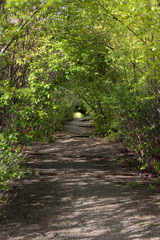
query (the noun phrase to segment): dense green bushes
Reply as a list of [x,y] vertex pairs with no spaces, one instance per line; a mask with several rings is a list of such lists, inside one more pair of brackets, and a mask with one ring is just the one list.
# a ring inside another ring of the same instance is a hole
[[[66,92],[61,85],[64,81],[63,70],[61,60],[61,53],[57,46],[53,46],[51,39],[54,37],[48,33],[55,27],[48,23],[46,17],[49,16],[48,8],[54,1],[43,4],[39,1],[28,1],[28,4],[24,1],[3,1],[0,5],[0,15],[1,13],[0,23],[1,27],[0,32],[2,37],[1,42],[0,93],[0,129],[1,133],[0,137],[1,142],[0,147],[0,190],[3,191],[7,189],[7,182],[16,177],[20,178],[24,171],[23,164],[25,161],[24,157],[23,146],[32,144],[33,142],[46,141],[53,141],[55,131],[60,129],[65,120],[73,117],[74,107],[74,100],[70,93]],[[56,1],[54,7],[58,7]]]

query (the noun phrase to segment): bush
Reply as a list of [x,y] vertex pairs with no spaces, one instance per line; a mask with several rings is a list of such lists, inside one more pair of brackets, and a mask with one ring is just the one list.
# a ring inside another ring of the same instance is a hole
[[22,146],[18,145],[17,146],[17,142],[16,137],[13,137],[13,135],[10,135],[8,139],[2,134],[0,134],[0,140],[1,138],[0,145],[0,150],[1,148],[0,155],[0,197],[2,197],[3,192],[7,190],[8,188],[8,183],[15,178],[19,178],[24,175],[25,171],[25,167],[23,167],[25,160],[22,148]]

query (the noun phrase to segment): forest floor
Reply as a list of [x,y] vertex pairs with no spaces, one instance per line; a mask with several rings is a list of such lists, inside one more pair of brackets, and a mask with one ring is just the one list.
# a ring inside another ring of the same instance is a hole
[[160,240],[160,190],[158,186],[153,190],[153,185],[149,185],[148,178],[127,166],[118,166],[116,163],[118,159],[126,154],[121,143],[114,143],[110,142],[106,139],[94,137],[90,138],[89,136],[91,132],[90,122],[83,119],[77,119],[67,123],[63,132],[56,135],[55,142],[48,144],[37,144],[31,147],[28,147],[26,151],[31,155],[33,160],[27,164],[33,169],[33,176],[28,175],[21,180],[12,182],[11,200],[5,203],[1,204],[0,235],[0,240],[87,240]]

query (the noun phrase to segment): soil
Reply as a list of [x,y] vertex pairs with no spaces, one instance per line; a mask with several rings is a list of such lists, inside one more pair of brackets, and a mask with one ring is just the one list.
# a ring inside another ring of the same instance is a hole
[[84,118],[67,122],[63,132],[57,134],[54,142],[50,144],[37,144],[27,148],[26,152],[31,155],[33,160],[28,163],[34,174],[31,176],[27,176],[20,180],[15,181],[11,183],[12,189],[11,200],[1,204],[0,235],[1,240],[88,240],[160,240],[160,193],[158,185],[155,190],[145,177],[127,166],[121,166],[117,165],[117,160],[124,155],[124,149],[121,143],[114,143],[102,138],[90,137],[91,133],[91,123]]

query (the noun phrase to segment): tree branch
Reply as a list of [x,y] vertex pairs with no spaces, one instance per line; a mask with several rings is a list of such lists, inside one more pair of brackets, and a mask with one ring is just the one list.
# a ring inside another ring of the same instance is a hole
[[146,44],[146,43],[141,37],[140,39],[136,32],[127,25],[121,20],[114,15],[110,12],[98,1],[98,5],[99,4],[101,8],[103,8],[104,11],[115,20],[122,24],[123,25],[131,32],[144,43]]
[[[2,54],[7,50],[14,40],[18,38],[18,35],[15,35],[9,42],[1,51],[1,55]],[[28,18],[19,29],[20,30],[24,28],[29,22]],[[31,16],[31,18],[39,12],[41,10],[36,10]]]

